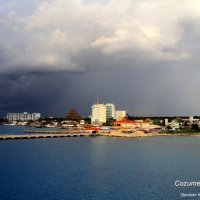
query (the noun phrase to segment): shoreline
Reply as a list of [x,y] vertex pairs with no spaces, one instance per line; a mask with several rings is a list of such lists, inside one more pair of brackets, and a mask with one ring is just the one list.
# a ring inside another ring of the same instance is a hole
[[116,137],[130,138],[147,137],[151,137],[168,136],[181,136],[185,137],[190,136],[200,136],[200,133],[145,133],[141,131],[140,131],[133,133],[129,134],[125,133],[122,133],[118,131],[112,131],[109,133],[100,133],[101,136]]
[[133,138],[152,137],[163,137],[178,136],[187,137],[196,136],[200,136],[200,133],[155,133],[144,133],[143,131],[139,131],[132,133],[124,133],[119,130],[113,130],[109,132],[88,133],[83,132],[81,134],[79,131],[79,133],[63,131],[38,131],[27,130],[26,132],[25,130],[25,134],[18,135],[16,134],[6,134],[0,135],[0,140],[7,140],[26,139],[45,138],[52,138],[71,137],[95,137],[100,136],[109,137],[128,138]]
[[159,134],[145,135],[147,136],[141,135],[119,135],[109,134],[111,135],[107,134],[100,134],[99,136],[113,137],[124,138],[141,138],[156,137],[196,137],[200,136],[200,134],[196,135],[186,134],[171,134],[173,135],[167,134]]

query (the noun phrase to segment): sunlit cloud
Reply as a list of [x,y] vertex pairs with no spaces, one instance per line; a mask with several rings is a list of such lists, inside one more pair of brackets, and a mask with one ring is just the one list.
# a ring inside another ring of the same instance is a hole
[[[185,38],[190,37],[185,32],[184,21],[196,21],[200,20],[199,8],[200,4],[197,0],[171,1],[160,1],[152,0],[132,1],[128,0],[120,1],[83,1],[79,0],[73,1],[55,0],[45,1],[41,1],[36,1],[35,7],[29,7],[30,14],[21,15],[17,9],[22,6],[20,2],[15,1],[5,4],[1,8],[2,14],[0,18],[1,33],[0,44],[1,72],[10,72],[18,70],[29,71],[82,71],[101,69],[101,67],[98,63],[91,67],[90,56],[86,57],[87,62],[82,63],[78,62],[79,57],[83,58],[82,52],[98,51],[100,57],[110,56],[109,62],[103,68],[111,66],[122,57],[126,57],[131,60],[133,68],[136,55],[137,57],[137,66],[150,62],[155,63],[163,61],[180,61],[189,59],[193,56],[189,45],[185,45]],[[198,59],[198,56],[192,59]]]

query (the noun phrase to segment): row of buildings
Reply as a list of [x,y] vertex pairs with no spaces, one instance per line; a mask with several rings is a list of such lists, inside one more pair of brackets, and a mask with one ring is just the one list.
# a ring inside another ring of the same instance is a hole
[[35,121],[41,118],[41,114],[39,113],[32,113],[25,112],[21,113],[8,113],[6,117],[9,122],[18,121]]
[[120,120],[126,117],[126,111],[124,110],[117,110],[115,109],[115,105],[111,103],[104,104],[96,103],[98,104],[93,104],[92,106],[91,123],[93,125],[101,125],[107,122],[111,119]]
[[188,117],[190,118],[176,118],[172,120],[169,122],[167,118],[166,118],[164,123],[165,127],[169,128],[167,129],[176,130],[182,128],[184,128],[189,127],[189,128],[193,127],[197,126],[195,127],[200,127],[200,120],[199,118],[195,118],[192,116]]

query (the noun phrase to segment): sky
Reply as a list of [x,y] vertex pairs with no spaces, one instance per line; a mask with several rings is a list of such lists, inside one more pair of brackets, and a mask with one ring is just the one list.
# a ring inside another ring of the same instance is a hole
[[91,105],[97,101],[97,93],[101,103],[114,103],[117,109],[124,109],[127,105],[128,115],[143,116],[171,116],[200,115],[200,94],[199,90],[200,82],[200,44],[200,2],[195,0],[77,0],[0,0],[0,116],[4,116],[9,112],[41,112],[43,116],[64,116],[71,108],[75,108],[80,114],[86,117],[91,114]]

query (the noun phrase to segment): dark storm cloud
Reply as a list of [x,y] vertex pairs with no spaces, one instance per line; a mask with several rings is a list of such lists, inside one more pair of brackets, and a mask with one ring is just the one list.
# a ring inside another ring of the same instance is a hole
[[135,1],[127,0],[121,1],[115,0],[106,1],[102,0],[92,1],[71,0],[67,1],[61,0],[40,1],[19,2],[15,1],[4,2],[0,7],[0,111],[2,116],[7,112],[40,112],[44,115],[64,115],[72,107],[77,108],[82,115],[89,116],[91,104],[96,101],[96,94],[99,93],[101,102],[114,102],[119,109],[124,109],[127,100],[129,113],[137,115],[157,115],[196,114],[200,113],[199,104],[200,96],[197,91],[200,83],[198,76],[199,72],[199,42],[200,35],[199,16],[200,3],[195,0],[186,0],[181,2],[177,0],[163,1],[149,0]]
[[25,111],[34,112],[42,112],[43,116],[55,115],[60,116],[64,116],[70,108],[76,108],[82,115],[87,116],[90,114],[92,104],[96,102],[96,95],[99,93],[100,102],[110,102],[116,104],[118,109],[125,109],[125,105],[127,100],[129,114],[136,115],[183,115],[196,114],[200,113],[199,104],[200,96],[198,92],[199,75],[199,70],[193,70],[189,69],[185,70],[181,68],[174,70],[174,66],[162,69],[156,65],[150,69],[145,68],[135,69],[131,67],[122,68],[104,70],[97,72],[91,72],[80,74],[56,73],[35,75],[31,74],[21,78],[13,76],[5,79],[1,83],[1,113],[11,112],[21,112]]

